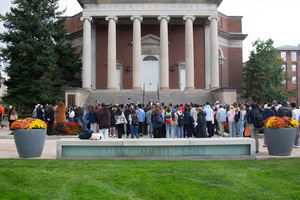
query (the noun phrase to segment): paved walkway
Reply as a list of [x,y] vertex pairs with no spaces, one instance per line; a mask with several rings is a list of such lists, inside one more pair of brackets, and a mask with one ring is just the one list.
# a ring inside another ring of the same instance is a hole
[[[2,128],[4,129],[0,129],[0,159],[9,158],[19,158],[17,150],[14,141],[13,135],[9,134],[12,132],[6,127]],[[61,139],[64,138],[68,138],[73,137],[77,138],[77,136],[47,136],[46,139],[45,144],[42,155],[38,158],[33,158],[36,159],[56,159],[56,141]],[[268,154],[268,151],[266,147],[262,147],[263,143],[263,139],[261,138],[259,139],[260,149],[260,153],[256,155],[256,159],[266,159],[287,158],[291,158],[300,157],[300,148],[293,148],[293,150],[290,156],[272,156]],[[8,125],[8,122],[4,120],[4,124]]]

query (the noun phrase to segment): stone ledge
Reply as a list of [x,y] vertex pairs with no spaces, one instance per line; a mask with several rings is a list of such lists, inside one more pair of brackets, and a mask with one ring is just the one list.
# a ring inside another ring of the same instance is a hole
[[180,139],[111,139],[94,141],[90,140],[82,140],[75,138],[77,139],[62,139],[56,142],[57,148],[57,159],[130,159],[153,160],[226,160],[249,159],[255,159],[255,143],[254,139],[248,138],[224,138]]

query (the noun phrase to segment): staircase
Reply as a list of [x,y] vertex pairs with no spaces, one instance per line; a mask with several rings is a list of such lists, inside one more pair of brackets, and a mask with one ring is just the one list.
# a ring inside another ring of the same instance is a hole
[[[101,103],[110,104],[121,104],[121,103],[125,104],[129,97],[132,102],[136,102],[137,99],[139,103],[143,103],[143,92],[137,92],[129,90],[127,92],[126,90],[115,92],[111,92],[104,90],[97,90],[91,92],[88,97],[84,105],[84,106],[93,105],[95,104],[95,100],[97,100]],[[159,92],[159,98],[160,102],[164,102],[165,104],[169,104],[170,102],[174,104],[184,104],[190,102],[201,104],[203,104],[207,102],[214,103],[215,99],[210,91],[200,90],[196,90],[192,92],[178,91],[169,91]],[[158,98],[158,92],[145,92],[144,103],[147,104],[152,98],[155,103]]]

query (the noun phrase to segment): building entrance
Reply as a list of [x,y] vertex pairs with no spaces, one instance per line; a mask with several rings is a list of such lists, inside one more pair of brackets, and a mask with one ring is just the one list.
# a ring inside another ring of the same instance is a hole
[[145,91],[157,91],[157,88],[159,88],[159,56],[157,55],[143,55],[142,58],[142,84],[143,86]]

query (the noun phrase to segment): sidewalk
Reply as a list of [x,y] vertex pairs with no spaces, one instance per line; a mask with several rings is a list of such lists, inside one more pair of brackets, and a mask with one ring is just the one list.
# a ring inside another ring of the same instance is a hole
[[[13,136],[9,133],[13,132],[9,130],[8,126],[7,126],[2,129],[0,129],[0,159],[9,158],[19,158],[17,150],[15,144]],[[46,139],[43,151],[41,157],[35,158],[33,159],[56,159],[56,141],[61,139],[64,138],[76,138],[79,136],[46,136]],[[272,156],[268,154],[268,151],[266,147],[262,147],[263,145],[263,139],[259,139],[260,148],[259,149],[260,153],[256,155],[256,159],[268,159],[289,158],[293,158],[300,157],[300,148],[293,148],[292,152],[290,156]],[[3,120],[3,124],[8,125],[7,119]]]

